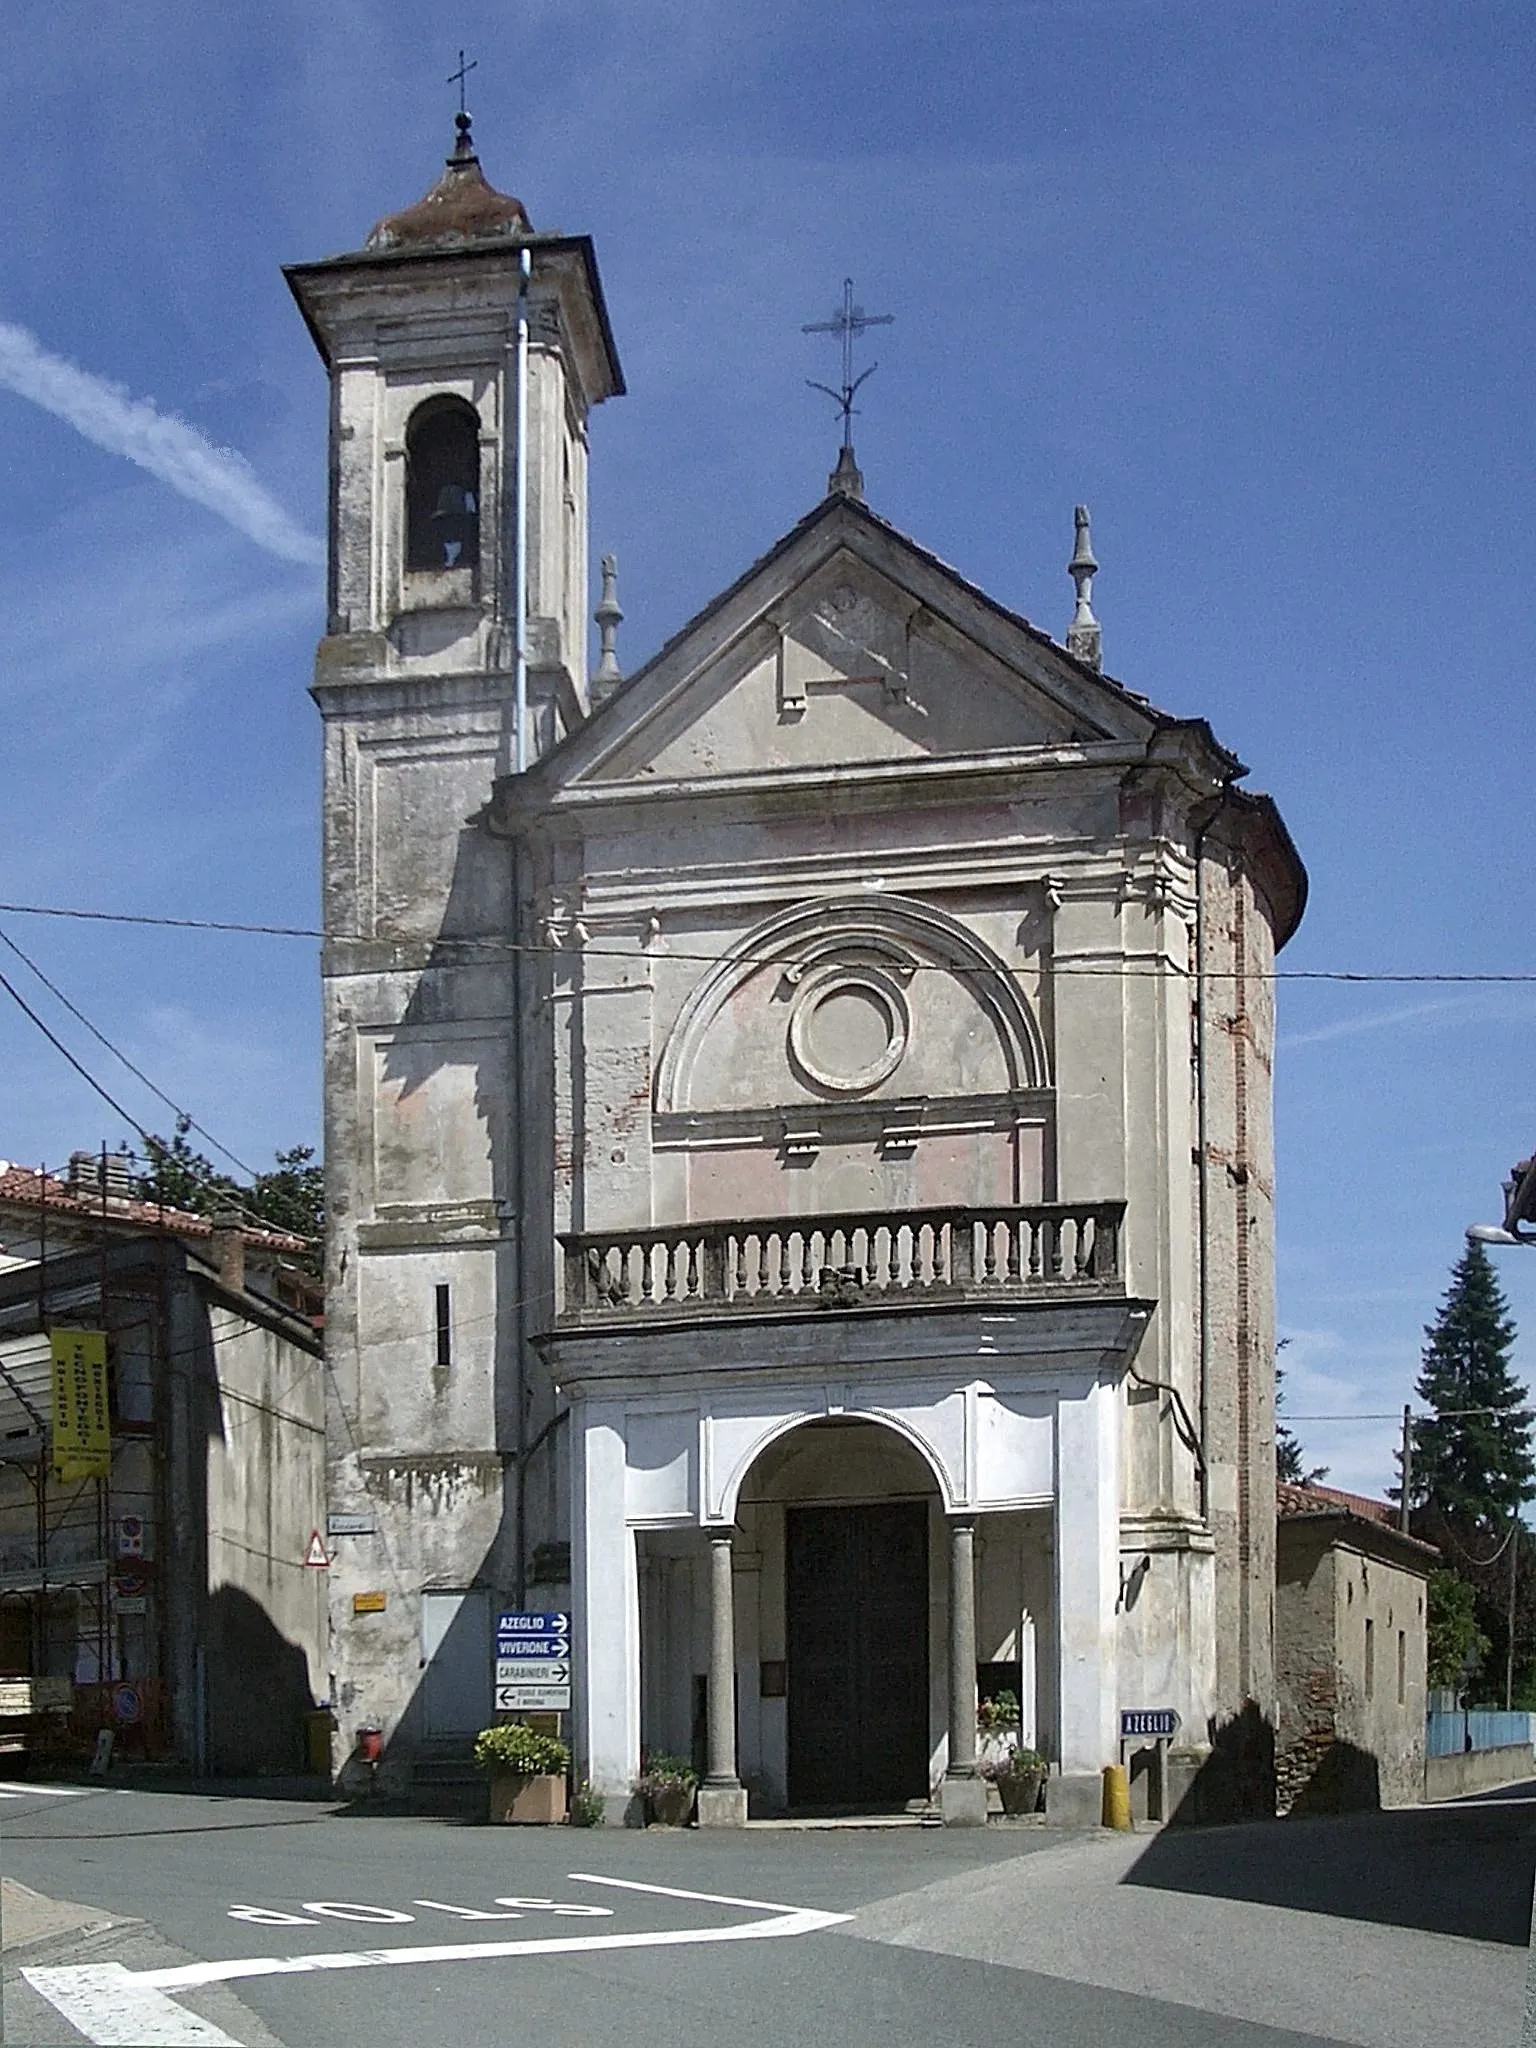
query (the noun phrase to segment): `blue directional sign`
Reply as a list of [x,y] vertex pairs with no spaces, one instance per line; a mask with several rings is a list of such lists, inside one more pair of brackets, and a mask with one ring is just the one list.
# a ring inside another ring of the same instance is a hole
[[1120,1716],[1120,1731],[1122,1740],[1146,1737],[1169,1739],[1176,1733],[1180,1725],[1180,1716],[1173,1708],[1122,1709]]
[[566,1658],[569,1654],[569,1615],[565,1613],[505,1611],[498,1615],[496,1633],[497,1657],[540,1658]]
[[539,1662],[568,1661],[570,1654],[569,1637],[534,1637],[530,1638],[498,1639],[497,1661]]

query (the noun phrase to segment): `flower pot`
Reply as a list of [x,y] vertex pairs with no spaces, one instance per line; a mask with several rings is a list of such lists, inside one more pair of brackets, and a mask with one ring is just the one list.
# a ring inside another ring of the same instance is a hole
[[1029,1770],[1020,1773],[998,1776],[995,1781],[1005,1815],[1020,1816],[1033,1814],[1037,1810],[1041,1790],[1045,1779],[1045,1772],[1041,1770]]
[[650,1823],[662,1826],[679,1827],[687,1826],[691,1819],[695,1802],[695,1787],[688,1784],[668,1785],[651,1791],[647,1794],[647,1804]]
[[490,1820],[495,1823],[552,1825],[562,1822],[566,1817],[567,1791],[565,1777],[553,1774],[532,1776],[493,1771],[489,1791]]

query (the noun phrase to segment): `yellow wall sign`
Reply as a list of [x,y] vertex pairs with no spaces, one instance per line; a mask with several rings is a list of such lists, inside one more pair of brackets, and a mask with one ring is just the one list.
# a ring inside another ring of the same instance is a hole
[[354,1594],[352,1602],[354,1615],[385,1612],[387,1604],[386,1594],[382,1591],[362,1591]]
[[61,1328],[50,1333],[53,1400],[53,1464],[56,1476],[62,1481],[111,1476],[111,1441],[106,1332]]

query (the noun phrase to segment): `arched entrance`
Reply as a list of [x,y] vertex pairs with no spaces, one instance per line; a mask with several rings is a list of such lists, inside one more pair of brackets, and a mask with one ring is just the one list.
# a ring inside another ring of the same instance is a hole
[[934,1475],[921,1454],[898,1433],[880,1424],[854,1418],[828,1418],[801,1425],[768,1447],[751,1466],[738,1494],[737,1521],[742,1549],[761,1558],[756,1620],[761,1646],[756,1770],[767,1801],[800,1812],[842,1808],[871,1811],[929,1797],[945,1694],[929,1648],[942,1612],[943,1509]]

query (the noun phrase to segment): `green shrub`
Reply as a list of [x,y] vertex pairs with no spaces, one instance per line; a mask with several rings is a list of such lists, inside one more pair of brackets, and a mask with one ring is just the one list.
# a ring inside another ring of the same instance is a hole
[[1029,1773],[1048,1770],[1047,1759],[1031,1748],[1014,1743],[999,1757],[986,1760],[980,1766],[981,1775],[990,1781],[1023,1776]]
[[689,1760],[663,1754],[657,1754],[647,1758],[644,1770],[635,1782],[634,1789],[643,1796],[651,1796],[677,1788],[695,1788],[699,1782],[699,1774]]
[[1001,1689],[994,1696],[983,1698],[979,1703],[977,1720],[979,1730],[987,1735],[1019,1726],[1021,1716],[1019,1701],[1011,1690]]
[[570,1764],[570,1751],[566,1744],[554,1736],[539,1733],[520,1723],[507,1723],[484,1729],[476,1735],[474,1750],[475,1763],[483,1770],[521,1776],[563,1775]]
[[601,1826],[606,1818],[604,1797],[592,1787],[589,1781],[584,1781],[570,1799],[568,1818],[572,1826],[587,1828]]

